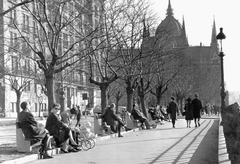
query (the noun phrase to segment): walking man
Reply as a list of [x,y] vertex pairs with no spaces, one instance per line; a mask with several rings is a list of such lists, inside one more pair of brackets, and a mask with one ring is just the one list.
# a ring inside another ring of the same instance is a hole
[[198,98],[198,94],[195,94],[194,97],[195,97],[193,101],[192,99],[192,104],[194,105],[193,116],[195,124],[195,127],[200,126],[200,122],[202,107],[202,103]]
[[175,128],[176,115],[177,115],[178,110],[178,106],[176,102],[173,100],[175,100],[174,97],[171,97],[171,101],[168,106],[168,110],[170,114],[172,122],[173,129],[174,128]]

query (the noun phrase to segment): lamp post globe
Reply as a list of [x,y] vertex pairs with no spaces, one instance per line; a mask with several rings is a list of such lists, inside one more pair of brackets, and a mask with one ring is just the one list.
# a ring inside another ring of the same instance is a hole
[[217,40],[220,40],[220,51],[219,55],[221,64],[221,94],[220,92],[221,98],[221,108],[222,110],[225,106],[225,95],[226,97],[224,82],[224,71],[223,60],[224,54],[222,48],[222,40],[226,38],[225,34],[223,33],[223,29],[221,26],[219,34],[216,37]]

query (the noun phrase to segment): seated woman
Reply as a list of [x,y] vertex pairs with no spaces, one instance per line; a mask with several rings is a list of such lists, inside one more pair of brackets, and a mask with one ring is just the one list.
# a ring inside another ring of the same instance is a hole
[[[61,119],[61,121],[67,125],[71,130],[72,132],[73,139],[78,145],[78,137],[80,133],[80,132],[79,128],[74,126],[72,123],[72,117],[77,116],[77,111],[75,107],[71,108],[73,109],[66,108],[68,109],[60,113]],[[74,149],[80,150],[81,150],[81,149],[77,147],[77,148]],[[72,143],[73,142],[70,142],[70,146]]]
[[[60,112],[60,104],[56,103],[54,103],[53,106],[53,108],[47,119],[46,126],[46,128],[52,136],[54,136],[57,146],[61,146],[61,151],[64,153],[73,152],[77,152],[78,150],[74,148],[78,148],[78,146],[73,139],[71,128],[66,124],[61,121],[61,117],[59,116]],[[72,148],[69,148],[69,140],[70,138]]]
[[29,107],[30,107],[29,103],[24,101],[21,104],[22,111],[19,113],[18,118],[19,125],[22,130],[24,134],[26,139],[35,139],[42,142],[42,147],[39,151],[40,153],[40,157],[41,155],[43,159],[50,158],[52,158],[52,156],[49,156],[47,152],[48,148],[50,148],[50,136],[48,132],[45,128],[40,126],[36,120],[34,118],[33,114],[30,112]]

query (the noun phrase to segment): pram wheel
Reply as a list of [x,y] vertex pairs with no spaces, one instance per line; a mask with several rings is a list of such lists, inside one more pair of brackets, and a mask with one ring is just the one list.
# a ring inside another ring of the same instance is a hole
[[87,151],[87,150],[91,149],[92,146],[90,141],[83,138],[79,138],[79,146],[81,146],[83,150]]
[[95,147],[95,140],[91,138],[88,138],[88,140],[91,144],[90,150],[91,149]]
[[157,126],[157,124],[153,124],[152,127],[154,130]]

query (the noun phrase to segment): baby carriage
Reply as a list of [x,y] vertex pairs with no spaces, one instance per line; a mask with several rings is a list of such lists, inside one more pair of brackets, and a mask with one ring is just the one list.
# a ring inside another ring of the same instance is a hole
[[97,137],[90,131],[91,125],[91,123],[89,122],[85,123],[79,128],[79,133],[80,133],[78,137],[79,144],[82,148],[82,149],[86,151],[87,150],[91,149],[95,147],[95,140],[93,140]]
[[158,127],[157,126],[157,124],[162,124],[161,121],[163,118],[160,114],[159,116],[159,113],[157,113],[156,109],[155,109],[151,107],[150,107],[148,112],[150,115],[149,120],[149,124],[154,128]]

